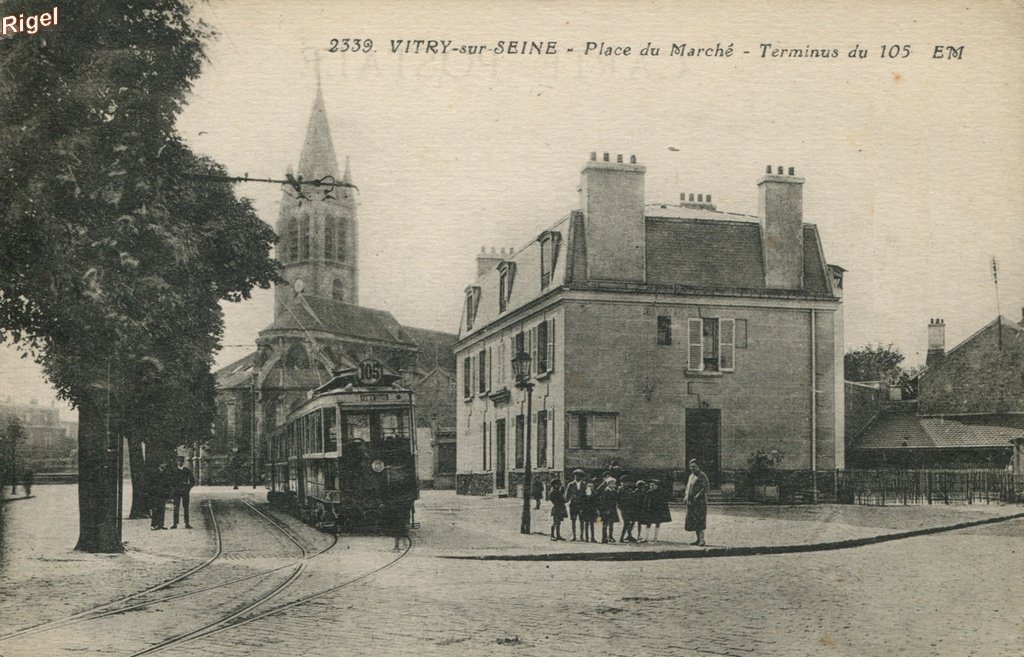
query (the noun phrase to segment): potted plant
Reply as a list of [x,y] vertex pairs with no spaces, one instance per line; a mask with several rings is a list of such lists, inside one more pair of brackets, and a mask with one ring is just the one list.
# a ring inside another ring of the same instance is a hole
[[764,501],[779,501],[779,485],[777,473],[777,467],[782,461],[784,454],[781,450],[764,451],[759,449],[749,458],[750,476],[754,494],[754,499]]

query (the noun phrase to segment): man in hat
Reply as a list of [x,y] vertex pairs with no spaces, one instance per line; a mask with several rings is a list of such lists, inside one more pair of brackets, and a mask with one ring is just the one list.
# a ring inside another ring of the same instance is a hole
[[568,503],[569,514],[571,522],[573,536],[571,541],[577,541],[576,525],[578,518],[580,521],[580,529],[582,534],[583,526],[583,522],[580,518],[580,497],[586,489],[586,483],[584,479],[585,474],[583,470],[576,468],[573,472],[573,480],[567,484],[565,492],[565,498]]
[[173,521],[172,528],[177,528],[179,520],[179,509],[183,506],[185,528],[192,529],[189,512],[190,500],[190,490],[196,483],[195,477],[191,470],[185,466],[185,460],[184,456],[177,456],[177,466],[171,470],[173,509]]

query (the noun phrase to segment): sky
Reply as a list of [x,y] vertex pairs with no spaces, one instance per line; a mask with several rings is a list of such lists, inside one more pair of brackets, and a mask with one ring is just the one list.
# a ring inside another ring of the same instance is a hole
[[[929,318],[944,318],[949,348],[997,316],[990,258],[998,259],[1001,313],[1019,321],[1024,303],[1024,222],[1020,211],[1024,187],[1024,13],[1012,2],[860,2],[671,3],[549,2],[290,2],[211,0],[195,10],[218,34],[208,47],[208,61],[179,120],[179,129],[192,148],[223,163],[231,174],[279,177],[298,160],[319,72],[337,155],[349,158],[358,196],[360,303],[390,311],[402,324],[457,333],[463,290],[475,276],[475,257],[482,247],[520,247],[578,205],[579,171],[591,151],[636,155],[646,170],[647,202],[675,202],[680,192],[711,193],[719,210],[756,214],[756,182],[767,164],[793,167],[804,179],[804,220],[818,225],[827,261],[846,268],[844,303],[846,348],[893,343],[912,365],[924,363]],[[218,366],[244,355],[273,316],[271,291],[239,304],[225,304],[226,332]],[[49,404],[53,395],[38,369],[8,348],[0,353],[0,395]],[[274,185],[248,183],[237,186],[270,225],[277,221],[282,190]],[[432,40],[489,47],[478,55],[404,52],[406,40]],[[493,53],[501,41],[555,41],[556,55]],[[373,39],[372,52],[329,52],[333,39]],[[672,56],[671,44],[726,51],[732,56]],[[838,57],[771,56],[793,48],[837,51]],[[629,56],[585,53],[587,41],[613,48],[631,47]],[[935,46],[963,47],[961,59],[934,59]],[[639,54],[646,44],[660,49],[658,56]]]

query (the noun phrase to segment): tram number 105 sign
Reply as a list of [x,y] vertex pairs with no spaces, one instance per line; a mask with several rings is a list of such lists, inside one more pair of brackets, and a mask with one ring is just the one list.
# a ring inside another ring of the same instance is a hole
[[368,385],[374,385],[379,383],[383,375],[383,368],[380,362],[372,359],[367,359],[360,362],[358,366],[358,377],[361,384]]

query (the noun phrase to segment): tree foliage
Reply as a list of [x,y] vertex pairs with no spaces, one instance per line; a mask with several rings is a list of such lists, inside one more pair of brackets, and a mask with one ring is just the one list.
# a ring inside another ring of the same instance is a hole
[[[257,286],[265,288],[277,279],[277,264],[268,255],[275,237],[245,199],[237,199],[231,186],[196,180],[196,174],[224,174],[219,165],[190,151],[175,131],[175,122],[203,62],[203,43],[211,36],[207,27],[191,17],[188,5],[178,0],[117,0],[62,7],[61,25],[35,35],[19,35],[0,48],[0,225],[0,327],[4,338],[25,348],[40,363],[59,395],[79,408],[81,468],[107,468],[102,452],[109,448],[108,426],[117,436],[144,433],[147,441],[174,445],[209,431],[213,402],[212,357],[224,330],[219,300],[242,300]],[[35,13],[51,8],[52,3],[16,2],[5,5],[5,13]]]
[[863,347],[847,352],[844,357],[845,380],[861,382],[868,381],[881,381],[892,384],[897,383],[902,372],[901,364],[905,358],[898,348],[891,344],[873,346],[869,344]]

